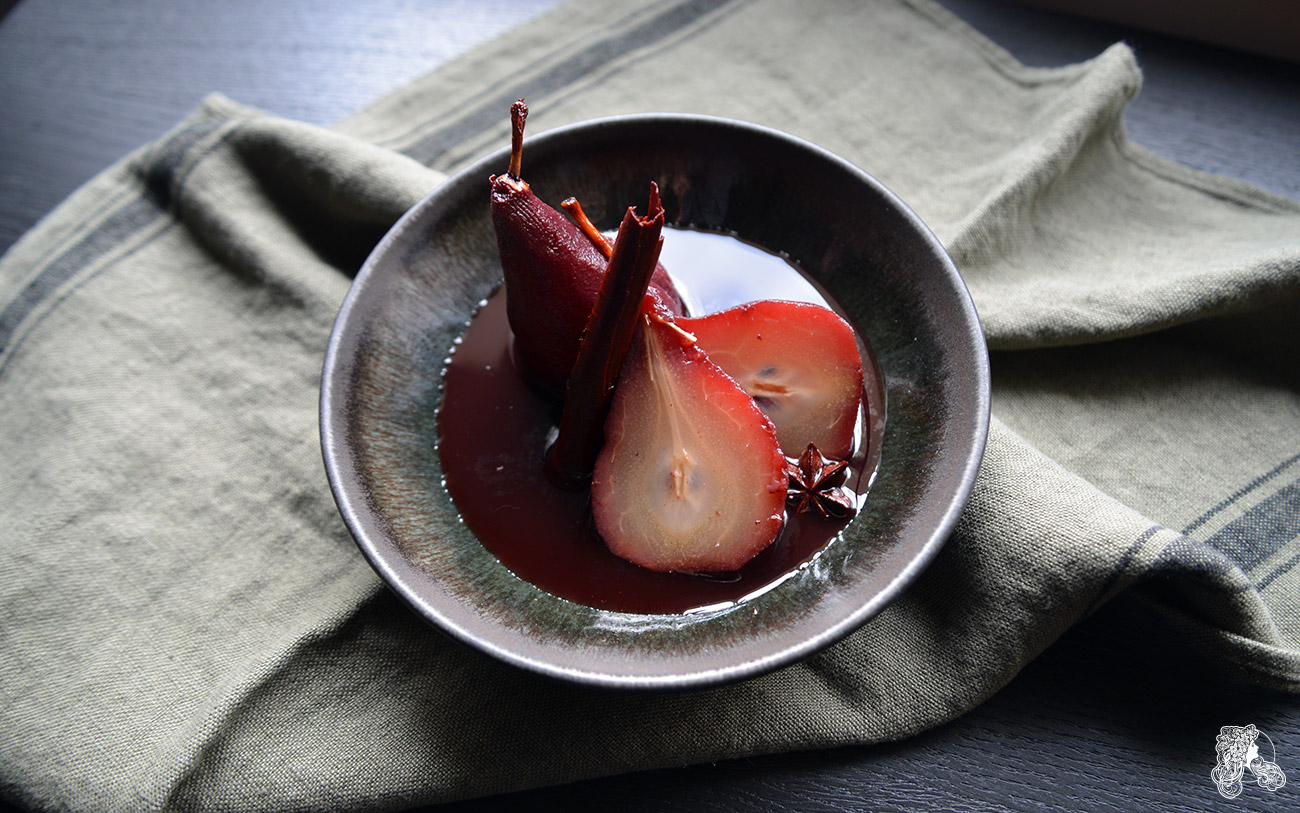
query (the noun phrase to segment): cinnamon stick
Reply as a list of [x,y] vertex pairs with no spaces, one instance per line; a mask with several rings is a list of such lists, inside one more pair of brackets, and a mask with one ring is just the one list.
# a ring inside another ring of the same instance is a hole
[[628,209],[617,234],[608,266],[591,313],[567,387],[558,434],[547,455],[547,471],[554,481],[565,487],[580,487],[589,479],[603,441],[603,428],[617,380],[629,348],[661,249],[664,212],[659,200],[657,186],[652,183],[647,216],[640,218],[632,207]]

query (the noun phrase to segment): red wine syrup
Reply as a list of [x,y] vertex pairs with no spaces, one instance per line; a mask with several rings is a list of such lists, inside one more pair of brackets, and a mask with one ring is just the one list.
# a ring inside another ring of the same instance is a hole
[[[643,569],[611,554],[594,529],[587,491],[569,492],[551,484],[544,471],[544,453],[549,433],[559,420],[559,405],[542,397],[525,382],[512,361],[512,337],[506,316],[504,290],[499,290],[482,305],[453,351],[445,373],[438,423],[439,447],[446,487],[468,529],[514,574],[557,596],[592,607],[631,613],[680,613],[737,602],[768,589],[811,560],[832,541],[850,520],[827,520],[813,512],[789,513],[779,538],[740,571],[729,574],[666,574]],[[761,298],[797,299],[835,307],[795,266],[778,256],[724,234],[667,228],[662,258],[695,316]],[[857,445],[846,486],[864,500],[876,468],[884,415],[882,389],[873,360],[860,339],[865,385]]]

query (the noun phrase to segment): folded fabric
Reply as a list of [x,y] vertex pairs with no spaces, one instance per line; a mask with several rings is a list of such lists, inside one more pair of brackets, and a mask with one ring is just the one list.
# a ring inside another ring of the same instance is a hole
[[[1120,115],[1141,82],[1131,51],[1117,45],[1083,65],[1029,70],[927,0],[786,3],[773,0],[617,0],[600,12],[566,4],[325,130],[264,115],[219,98],[79,191],[0,259],[0,601],[0,786],[17,801],[74,810],[391,809],[619,772],[783,750],[898,739],[955,717],[987,698],[1072,624],[1120,591],[1133,590],[1225,665],[1264,685],[1300,691],[1300,391],[1294,314],[1300,301],[1300,203],[1172,165],[1126,141]],[[359,265],[389,224],[451,172],[508,141],[508,103],[527,96],[533,133],[570,121],[634,111],[704,112],[768,124],[818,142],[876,175],[913,206],[949,248],[970,287],[994,354],[994,421],[980,478],[957,532],[921,578],[877,619],[822,654],[758,679],[703,692],[627,695],[564,685],[506,666],[439,635],[391,597],[358,553],[336,512],[321,465],[317,431],[318,376],[332,319]]]

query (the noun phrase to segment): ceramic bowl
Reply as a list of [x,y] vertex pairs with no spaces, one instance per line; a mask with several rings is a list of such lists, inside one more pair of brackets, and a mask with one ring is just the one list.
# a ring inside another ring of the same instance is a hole
[[988,426],[990,385],[986,347],[966,286],[939,242],[907,206],[869,174],[813,144],[767,128],[721,118],[648,114],[593,121],[527,136],[523,174],[540,198],[553,204],[575,194],[600,226],[614,226],[628,205],[643,206],[650,179],[663,190],[667,221],[726,232],[791,257],[839,304],[874,352],[885,391],[886,411],[878,474],[860,514],[812,561],[772,588],[746,600],[691,613],[628,613],[593,608],[557,597],[517,577],[479,543],[446,493],[436,441],[442,363],[480,303],[502,284],[490,213],[488,178],[508,165],[505,148],[452,177],[407,213],[380,242],[361,269],[337,317],[325,359],[321,404],[322,444],[328,475],[341,515],[373,568],[410,607],[446,634],[510,663],[562,679],[601,686],[652,689],[702,687],[759,675],[824,648],[868,621],[894,599],[940,550],[968,498],[981,459]]

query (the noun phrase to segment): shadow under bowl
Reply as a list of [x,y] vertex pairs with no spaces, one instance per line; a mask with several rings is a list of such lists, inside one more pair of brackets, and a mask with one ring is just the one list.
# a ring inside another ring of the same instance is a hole
[[552,204],[574,195],[597,224],[617,223],[629,204],[643,202],[650,180],[658,182],[668,223],[726,232],[790,257],[830,296],[869,344],[881,373],[887,407],[878,474],[860,513],[816,558],[764,593],[728,606],[681,614],[624,613],[587,607],[555,596],[514,575],[483,547],[461,520],[444,486],[436,439],[443,363],[480,303],[501,285],[502,276],[489,209],[489,178],[509,163],[505,149],[456,174],[408,212],[376,247],[356,278],[336,320],[327,351],[322,384],[321,431],[326,470],[343,519],[375,570],[412,609],[450,635],[510,663],[558,678],[599,686],[649,689],[696,688],[752,677],[807,656],[845,636],[881,611],[935,556],[955,524],[975,481],[988,429],[990,384],[986,345],[966,286],[939,242],[909,208],[870,175],[815,145],[768,128],[724,119],[666,114],[605,118],[528,137],[524,174],[537,196]]

